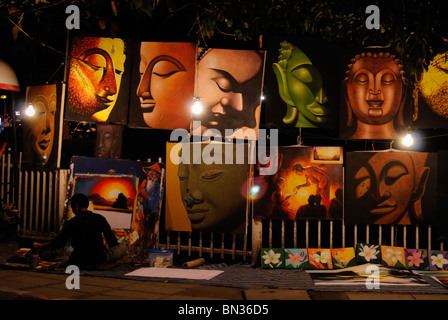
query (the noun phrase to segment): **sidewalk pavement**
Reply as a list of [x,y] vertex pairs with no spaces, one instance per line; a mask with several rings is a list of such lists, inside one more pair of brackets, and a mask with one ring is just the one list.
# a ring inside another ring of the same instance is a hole
[[[448,294],[405,294],[358,292],[325,292],[309,290],[267,289],[247,289],[213,286],[198,284],[190,284],[159,281],[143,281],[132,279],[122,279],[92,276],[80,276],[80,289],[67,289],[66,281],[70,274],[57,274],[11,269],[0,269],[0,300],[159,300],[233,300],[237,301],[276,300],[448,300]],[[15,252],[16,248],[14,244],[2,244],[2,251]]]
[[148,281],[131,280],[101,277],[81,276],[79,289],[67,289],[66,280],[69,275],[44,273],[18,270],[0,270],[0,300],[87,300],[253,300],[382,300],[448,300],[448,294],[399,294],[355,292],[320,292],[308,290],[260,289],[247,289],[189,284]]

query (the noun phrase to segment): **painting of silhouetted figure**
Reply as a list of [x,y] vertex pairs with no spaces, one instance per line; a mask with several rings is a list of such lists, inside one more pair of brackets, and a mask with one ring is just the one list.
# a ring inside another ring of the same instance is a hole
[[336,198],[336,191],[343,188],[343,171],[342,162],[343,155],[341,147],[314,147],[295,146],[291,147],[278,147],[279,159],[281,159],[278,170],[272,179],[256,174],[254,178],[255,187],[261,191],[253,195],[254,209],[254,218],[259,219],[271,218],[276,219],[327,219],[331,218],[340,219],[343,215],[330,216],[329,211],[331,199]]

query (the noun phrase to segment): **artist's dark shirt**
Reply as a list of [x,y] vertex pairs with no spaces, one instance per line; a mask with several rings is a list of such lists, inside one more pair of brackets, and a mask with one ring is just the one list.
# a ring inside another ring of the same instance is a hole
[[100,264],[104,262],[106,258],[105,247],[103,239],[103,234],[110,248],[119,244],[107,221],[103,216],[87,211],[83,212],[79,212],[71,219],[65,223],[60,233],[51,241],[51,245],[55,248],[62,248],[70,239],[73,251],[70,257],[69,262],[76,265],[91,265]]

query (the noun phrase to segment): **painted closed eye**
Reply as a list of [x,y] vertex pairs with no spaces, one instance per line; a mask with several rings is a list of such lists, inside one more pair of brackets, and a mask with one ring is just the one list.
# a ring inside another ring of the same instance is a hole
[[407,168],[401,165],[396,165],[394,166],[393,166],[388,170],[384,180],[386,184],[387,185],[391,185],[398,181],[401,177],[408,175],[408,172]]
[[203,172],[202,173],[200,177],[200,178],[202,181],[209,182],[213,181],[219,178],[224,172],[225,171],[219,170],[207,170]]
[[106,67],[107,63],[105,58],[103,55],[96,53],[88,55],[81,59],[86,65],[95,71],[101,69],[106,69]]
[[367,194],[371,188],[371,179],[368,170],[364,167],[362,167],[355,175],[354,179],[355,183],[355,194],[356,198],[360,198]]
[[156,63],[155,64],[152,71],[152,74],[162,78],[167,78],[178,72],[182,71],[182,70],[178,68],[175,64],[169,61],[165,60],[161,60]]
[[368,83],[369,79],[367,75],[365,73],[362,73],[358,74],[355,78],[355,82],[360,84],[364,84]]
[[297,68],[292,70],[291,73],[294,77],[302,82],[307,83],[312,83],[313,81],[313,77],[311,73],[307,68],[303,67],[299,67]]
[[232,91],[232,84],[230,80],[224,77],[218,77],[211,79],[214,80],[219,89],[223,92],[227,93]]
[[384,84],[388,85],[392,84],[395,80],[395,78],[391,73],[388,73],[384,74],[381,78],[381,82]]

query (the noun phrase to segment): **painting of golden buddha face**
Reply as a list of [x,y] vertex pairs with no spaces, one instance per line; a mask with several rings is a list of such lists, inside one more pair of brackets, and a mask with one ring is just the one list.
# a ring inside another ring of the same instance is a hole
[[388,53],[372,53],[368,52],[356,56],[352,61],[347,72],[347,77],[344,81],[344,90],[348,113],[347,126],[356,128],[354,133],[348,138],[353,139],[394,139],[398,137],[396,126],[404,127],[403,118],[403,108],[406,97],[405,91],[406,87],[402,74],[402,66],[399,61],[395,56]]
[[422,72],[420,81],[416,84],[419,89],[419,98],[415,103],[413,118],[415,123],[414,127],[419,128],[448,128],[448,53],[444,52],[436,55],[430,62],[427,69]]
[[116,103],[120,90],[122,77],[124,72],[126,56],[125,53],[125,44],[123,40],[116,38],[103,38],[88,37],[84,38],[76,38],[73,42],[71,54],[67,94],[68,98],[67,105],[66,119],[75,121],[102,122],[106,122],[110,114]]

